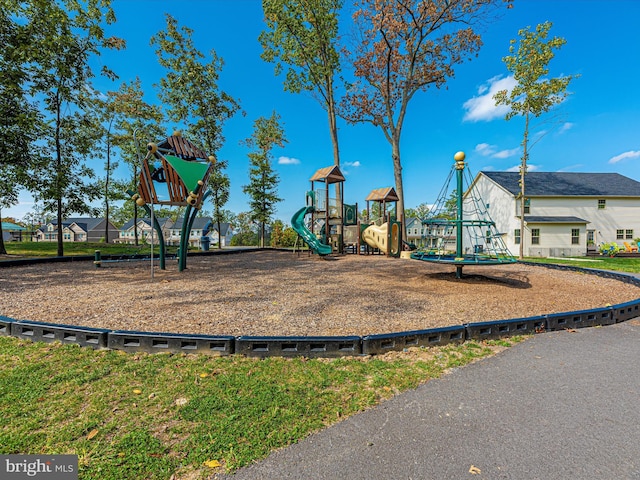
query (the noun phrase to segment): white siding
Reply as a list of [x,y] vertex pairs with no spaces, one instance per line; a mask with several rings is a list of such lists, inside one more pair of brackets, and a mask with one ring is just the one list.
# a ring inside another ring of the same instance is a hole
[[[631,242],[627,239],[616,239],[616,230],[623,230],[632,230],[634,239],[640,237],[640,198],[590,197],[568,197],[531,197],[530,202],[530,212],[525,216],[576,217],[584,220],[589,223],[563,224],[549,223],[527,224],[522,234],[525,255],[536,256],[556,256],[585,255],[587,250],[586,230],[595,230],[595,244],[615,242],[622,246],[623,241]],[[487,210],[491,218],[495,222],[498,232],[506,234],[503,238],[508,249],[513,254],[519,253],[519,245],[515,243],[514,233],[516,229],[520,229],[520,219],[516,214],[519,210],[516,197],[484,175],[479,173],[474,182],[475,195],[480,197],[488,205]],[[531,245],[531,228],[538,228],[540,232],[540,245]],[[571,245],[571,232],[573,228],[580,228],[580,245]],[[598,200],[606,200],[605,209],[598,209]]]

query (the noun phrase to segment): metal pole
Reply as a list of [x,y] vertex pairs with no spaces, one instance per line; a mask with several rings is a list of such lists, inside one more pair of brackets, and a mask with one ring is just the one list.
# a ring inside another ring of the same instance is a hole
[[[463,217],[463,171],[465,167],[465,163],[464,162],[465,156],[464,152],[457,152],[454,156],[455,162],[457,186],[457,203],[456,226],[456,255],[455,262],[462,262],[464,259],[462,235]],[[462,271],[463,265],[456,265],[456,278],[462,278]]]
[[151,275],[151,279],[155,278],[154,277],[154,207],[153,203],[150,204],[151,218],[151,244],[150,261]]

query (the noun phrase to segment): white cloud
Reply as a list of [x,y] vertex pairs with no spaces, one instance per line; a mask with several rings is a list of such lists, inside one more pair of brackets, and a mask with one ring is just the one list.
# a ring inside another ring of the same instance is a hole
[[[539,171],[540,167],[536,165],[531,164],[527,164],[527,172]],[[506,171],[511,172],[519,172],[520,168],[520,164],[518,164],[507,169]]]
[[494,158],[504,159],[518,155],[520,153],[520,149],[518,146],[517,148],[498,151],[494,154],[491,156]]
[[463,105],[465,113],[462,121],[489,121],[500,117],[504,117],[509,111],[509,107],[502,105],[497,107],[493,97],[498,91],[505,90],[510,91],[517,83],[513,76],[504,77],[500,76],[496,76],[491,78],[484,84],[478,88],[477,95],[466,101]]
[[482,143],[475,146],[475,152],[483,156],[488,157],[502,159],[508,158],[517,155],[520,151],[519,147],[512,149],[498,150],[496,146],[485,143]]
[[614,164],[621,161],[626,159],[639,158],[640,156],[640,151],[628,151],[613,157],[607,162],[610,164]]
[[358,161],[353,161],[355,162],[345,162],[341,165],[343,165],[346,167],[360,167],[361,165],[362,164]]
[[561,134],[573,128],[574,124],[570,122],[565,122],[560,128],[558,133]]
[[296,165],[300,164],[300,160],[296,158],[282,156],[278,158],[278,164],[281,165]]

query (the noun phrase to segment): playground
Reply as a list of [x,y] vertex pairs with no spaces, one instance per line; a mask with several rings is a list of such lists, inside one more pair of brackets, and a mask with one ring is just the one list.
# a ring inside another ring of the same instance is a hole
[[464,278],[458,279],[450,265],[395,258],[383,255],[341,255],[322,258],[317,255],[279,251],[249,251],[244,253],[189,257],[189,267],[180,273],[176,261],[168,261],[166,270],[155,270],[154,279],[150,277],[148,262],[123,262],[97,268],[87,262],[53,263],[4,269],[0,313],[11,318],[114,329],[221,335],[269,335],[298,336],[363,335],[406,331],[596,308],[638,299],[638,288],[631,284],[587,274],[522,264],[466,266]]

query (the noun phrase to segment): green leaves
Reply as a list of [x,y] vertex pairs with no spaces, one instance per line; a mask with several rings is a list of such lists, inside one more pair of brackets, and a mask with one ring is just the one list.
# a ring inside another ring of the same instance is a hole
[[188,133],[191,138],[199,139],[205,151],[215,154],[225,141],[222,132],[223,123],[238,112],[240,105],[232,96],[219,89],[218,84],[219,76],[224,64],[223,59],[212,49],[209,53],[210,59],[208,63],[203,62],[206,56],[195,47],[192,37],[193,30],[185,26],[180,27],[176,19],[166,14],[166,27],[151,38],[151,44],[156,46],[156,53],[160,64],[168,70],[165,77],[160,80],[160,98],[167,106],[167,114],[172,121],[188,125]]
[[506,105],[512,108],[506,116],[507,120],[519,115],[531,115],[538,117],[563,101],[568,95],[566,91],[569,83],[576,75],[563,76],[549,79],[545,78],[549,72],[548,65],[555,55],[555,51],[561,48],[567,41],[560,37],[554,37],[548,40],[552,22],[546,22],[536,26],[535,31],[531,32],[530,27],[519,30],[520,41],[511,40],[510,51],[511,55],[504,57],[503,61],[518,83],[511,92],[503,91],[497,93],[494,97],[497,105]]
[[243,186],[243,192],[250,196],[251,219],[261,224],[261,243],[264,248],[265,234],[265,225],[270,222],[271,217],[275,212],[275,204],[281,201],[277,194],[277,186],[280,178],[271,166],[272,149],[277,146],[282,148],[287,142],[283,128],[280,124],[280,116],[274,111],[270,118],[260,117],[254,123],[254,132],[251,137],[245,140],[243,143],[254,150],[248,154],[250,161],[250,168],[249,173],[250,181],[248,185]]

